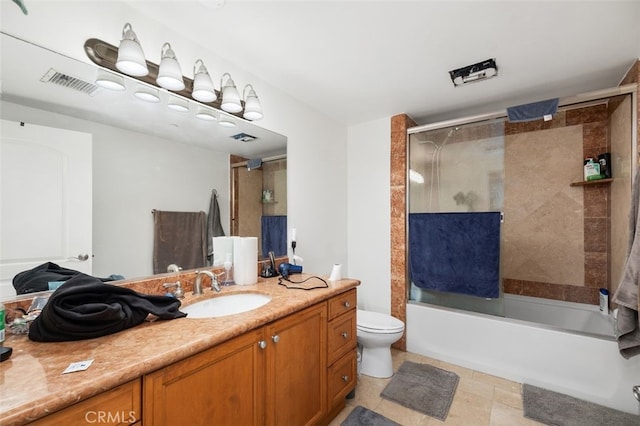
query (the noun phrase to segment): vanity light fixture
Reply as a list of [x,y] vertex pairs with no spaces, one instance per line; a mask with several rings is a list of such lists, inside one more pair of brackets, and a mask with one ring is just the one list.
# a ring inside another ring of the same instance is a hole
[[[220,85],[222,93],[222,98],[221,107],[224,111],[232,113],[237,113],[242,110],[242,106],[239,93],[236,87],[234,82],[229,73],[224,73],[221,78],[221,83]],[[225,85],[223,85],[224,77],[227,76],[227,81]]]
[[167,42],[162,46],[161,53],[161,60],[156,81],[158,85],[168,90],[176,91],[180,91],[185,88],[181,68],[173,51],[170,44]]
[[174,96],[170,96],[167,106],[169,109],[180,112],[188,112],[189,110],[189,106],[188,101],[185,100]]
[[114,74],[102,69],[98,69],[98,75],[95,81],[96,85],[110,90],[119,91],[124,91],[126,88],[124,83],[124,79],[122,76]]
[[122,32],[122,38],[118,50],[116,65],[117,69],[128,75],[139,77],[148,75],[148,69],[144,53],[135,33],[129,23],[126,23]]
[[160,100],[157,89],[147,87],[139,85],[134,93],[134,96],[144,101],[155,103],[159,102]]
[[[230,119],[234,117],[250,121],[263,119],[263,112],[260,100],[251,84],[246,84],[241,97],[234,81],[229,73],[223,73],[220,82],[220,90],[215,89],[212,78],[201,58],[194,63],[192,79],[182,75],[180,65],[169,42],[164,43],[161,50],[162,58],[159,65],[146,60],[138,39],[131,26],[128,22],[123,28],[121,44],[119,48],[96,38],[87,39],[84,44],[85,53],[97,65],[103,69],[113,72],[115,76],[122,77],[126,76],[135,79],[143,86],[157,90],[138,90],[137,96],[153,102],[160,102],[158,89],[173,92],[172,94],[187,101],[190,109],[193,104],[205,110],[206,119],[219,118],[219,113],[224,112]],[[215,114],[208,114],[210,109]]]
[[192,97],[197,100],[203,102],[214,102],[217,98],[213,84],[213,82],[202,60],[198,59],[194,65],[194,75]]
[[219,120],[218,119],[218,124],[223,127],[232,128],[236,127],[236,123],[232,120],[232,118],[225,115],[221,114]]
[[[263,118],[262,108],[259,100],[251,84],[247,84],[244,88],[243,92],[243,96],[245,103],[243,118],[254,121]],[[248,88],[250,89],[247,96],[246,93]]]
[[206,121],[216,121],[217,119],[213,112],[203,108],[200,108],[196,113],[196,117],[199,119]]

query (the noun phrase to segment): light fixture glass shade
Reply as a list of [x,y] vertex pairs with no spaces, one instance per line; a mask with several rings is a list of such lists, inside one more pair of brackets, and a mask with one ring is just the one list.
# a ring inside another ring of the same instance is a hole
[[[244,87],[243,94],[245,94],[245,104],[243,117],[248,120],[254,121],[263,118],[262,110],[260,102],[251,84],[249,84]],[[246,96],[247,89],[249,89],[249,93]]]
[[[236,113],[242,111],[242,106],[239,93],[236,87],[234,82],[229,73],[224,73],[221,79],[221,86],[222,98],[221,107],[224,111],[232,113]],[[226,85],[223,86],[222,82],[223,82],[225,76],[228,77]]]
[[236,127],[236,123],[229,117],[225,116],[221,114],[219,119],[218,122],[219,125],[224,127],[231,128]]
[[119,46],[117,59],[116,62],[116,68],[126,74],[134,76],[145,76],[148,74],[148,70],[144,53],[135,33],[129,23],[126,23],[123,29],[122,35],[122,39]]
[[203,102],[214,102],[217,98],[213,84],[213,82],[202,60],[198,59],[194,65],[194,79],[193,84],[192,97],[197,100]]
[[156,81],[158,85],[168,90],[177,91],[183,90],[185,86],[181,69],[176,57],[169,43],[165,43],[162,48],[161,58],[158,74]]
[[123,91],[126,89],[123,77],[104,70],[99,70],[97,77],[95,81],[96,85],[110,90],[119,91]]
[[134,93],[134,96],[144,101],[156,103],[160,101],[157,89],[151,88],[144,86],[139,86]]

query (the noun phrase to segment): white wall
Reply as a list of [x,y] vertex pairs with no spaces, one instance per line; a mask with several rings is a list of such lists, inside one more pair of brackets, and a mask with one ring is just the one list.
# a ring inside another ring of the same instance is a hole
[[91,133],[93,138],[93,275],[105,277],[111,274],[119,274],[129,278],[152,275],[153,222],[152,209],[177,211],[201,211],[208,212],[211,188],[218,189],[221,220],[225,232],[229,233],[229,154],[174,142],[92,122],[5,102],[1,102],[1,118]]
[[298,245],[296,253],[303,257],[305,272],[329,274],[333,263],[341,263],[347,267],[347,218],[345,208],[347,201],[346,174],[346,151],[347,131],[345,126],[332,120],[247,72],[251,64],[232,64],[215,55],[215,42],[205,45],[198,45],[165,26],[159,24],[123,2],[111,1],[71,1],[29,2],[29,16],[24,16],[12,2],[3,0],[1,18],[2,30],[82,61],[89,63],[82,46],[87,38],[98,38],[117,46],[124,23],[131,22],[142,43],[149,60],[159,63],[160,49],[151,49],[169,40],[183,64],[190,64],[202,56],[211,74],[220,75],[224,72],[230,72],[239,87],[251,82],[259,94],[265,115],[258,125],[288,137],[288,224],[297,229]]
[[349,127],[347,186],[348,190],[348,257],[349,261],[348,276],[362,280],[358,290],[358,303],[360,308],[375,311],[389,313],[391,296],[390,281],[390,117]]

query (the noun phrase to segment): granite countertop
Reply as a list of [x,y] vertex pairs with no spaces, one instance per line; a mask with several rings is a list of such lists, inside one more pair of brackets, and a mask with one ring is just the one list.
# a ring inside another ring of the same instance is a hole
[[[278,278],[260,279],[258,283],[253,285],[223,287],[220,293],[212,292],[206,279],[205,295],[194,297],[189,291],[183,301],[183,306],[211,297],[238,292],[256,292],[270,295],[273,299],[264,306],[248,312],[218,318],[202,319],[183,318],[167,321],[151,321],[118,333],[98,338],[71,342],[49,343],[32,342],[26,335],[7,334],[5,345],[14,349],[10,359],[0,364],[0,424],[6,426],[25,423],[39,418],[202,351],[222,342],[355,287],[360,284],[359,280],[345,279],[338,281],[327,281],[329,287],[307,291],[287,288],[278,284]],[[94,359],[88,370],[66,374],[61,374],[70,363]],[[294,275],[296,281],[306,278],[308,274]]]

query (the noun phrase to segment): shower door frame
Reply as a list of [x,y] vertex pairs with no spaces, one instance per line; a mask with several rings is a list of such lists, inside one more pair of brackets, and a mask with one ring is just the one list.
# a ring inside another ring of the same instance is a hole
[[[638,164],[638,104],[637,95],[638,83],[633,83],[617,87],[589,92],[559,99],[559,109],[567,109],[573,106],[586,106],[590,103],[621,95],[631,95],[631,183],[635,180]],[[409,242],[409,228],[408,224],[410,196],[409,166],[410,136],[419,133],[486,121],[502,119],[507,117],[506,109],[497,111],[441,121],[433,123],[411,127],[407,129],[405,149],[407,161],[405,184],[407,191],[405,199],[405,241]],[[411,279],[408,261],[405,266],[405,296],[407,301],[411,300]],[[407,259],[409,255],[409,243],[405,247]],[[500,291],[502,298],[502,287]]]

